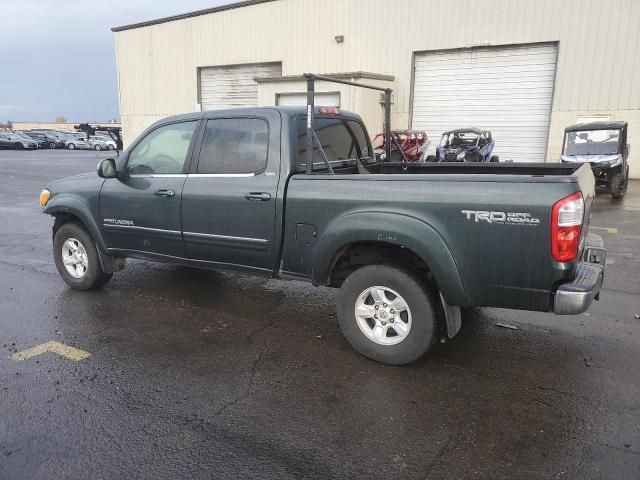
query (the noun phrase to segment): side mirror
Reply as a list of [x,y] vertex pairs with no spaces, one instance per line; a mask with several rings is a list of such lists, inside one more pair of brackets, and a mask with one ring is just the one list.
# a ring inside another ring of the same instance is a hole
[[112,158],[108,158],[100,161],[97,168],[97,172],[99,177],[104,178],[117,178],[118,175],[117,172],[115,160]]

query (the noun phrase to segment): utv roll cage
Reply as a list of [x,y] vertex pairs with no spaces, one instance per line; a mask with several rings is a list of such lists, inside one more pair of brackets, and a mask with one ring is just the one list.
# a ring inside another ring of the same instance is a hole
[[391,103],[392,89],[339,79],[327,76],[305,73],[304,76],[307,82],[307,114],[306,137],[306,174],[311,174],[313,169],[313,152],[315,143],[327,167],[329,174],[334,175],[334,172],[329,160],[315,132],[315,125],[314,121],[315,113],[315,82],[316,80],[364,88],[384,92],[384,104],[385,114],[384,129],[386,153],[386,158],[391,159],[392,141],[401,153],[403,158],[401,162],[406,163],[407,159],[391,129]]

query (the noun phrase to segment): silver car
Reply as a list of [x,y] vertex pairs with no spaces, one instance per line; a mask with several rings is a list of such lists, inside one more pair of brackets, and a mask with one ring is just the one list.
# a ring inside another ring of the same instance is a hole
[[117,144],[113,140],[105,137],[96,135],[97,136],[90,136],[89,141],[90,147],[98,151],[105,150],[115,150]]
[[13,133],[0,133],[0,148],[9,149],[15,149],[19,150],[30,149],[37,149],[38,147],[36,142],[32,139],[27,138],[21,135]]
[[81,149],[87,149],[92,147],[87,140],[78,136],[72,135],[67,135],[65,139],[65,147],[70,150]]

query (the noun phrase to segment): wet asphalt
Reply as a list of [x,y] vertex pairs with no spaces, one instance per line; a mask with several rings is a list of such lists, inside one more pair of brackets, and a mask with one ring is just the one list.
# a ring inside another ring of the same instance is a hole
[[[355,354],[340,334],[335,315],[335,292],[298,282],[285,282],[132,260],[103,290],[83,293],[70,290],[57,275],[51,256],[51,219],[40,213],[37,195],[47,181],[93,169],[97,162],[96,153],[55,151],[25,152],[0,151],[0,479],[146,478],[351,478],[640,479],[640,276],[640,182],[634,182],[622,203],[603,195],[597,199],[591,223],[603,237],[610,256],[603,296],[586,314],[570,317],[483,308],[466,313],[460,334],[408,367],[389,367]],[[77,363],[50,352],[21,362],[8,358],[14,353],[52,340],[87,350],[91,356]]]

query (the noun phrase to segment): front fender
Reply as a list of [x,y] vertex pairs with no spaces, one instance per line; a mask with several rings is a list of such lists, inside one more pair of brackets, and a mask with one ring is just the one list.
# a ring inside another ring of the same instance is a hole
[[84,198],[77,195],[66,193],[60,193],[53,196],[43,210],[43,213],[54,216],[58,214],[69,214],[79,218],[96,243],[100,250],[106,253],[106,244],[91,212],[91,209]]
[[335,256],[343,248],[357,242],[383,242],[405,247],[420,257],[429,267],[448,305],[470,306],[471,302],[467,294],[454,259],[448,247],[435,229],[423,220],[406,214],[374,211],[347,214],[331,222],[321,235],[316,245],[312,270],[312,280],[315,285],[327,285]]

